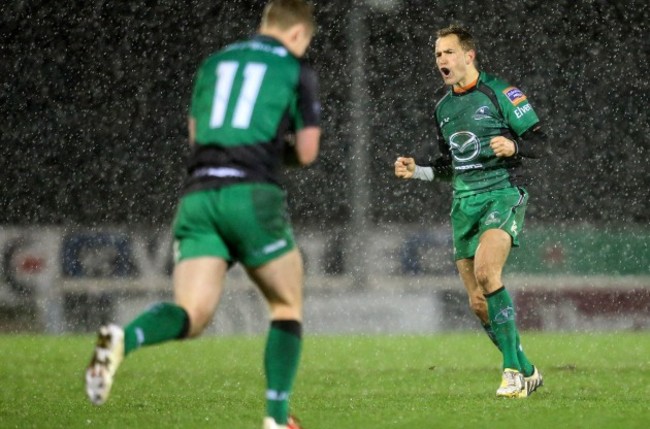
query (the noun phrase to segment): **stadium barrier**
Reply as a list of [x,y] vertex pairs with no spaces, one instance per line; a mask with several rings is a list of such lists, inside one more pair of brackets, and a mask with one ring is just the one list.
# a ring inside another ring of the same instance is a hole
[[[128,230],[124,228],[72,229],[57,227],[11,228],[0,228],[0,247],[2,251],[2,274],[0,278],[0,329],[7,331],[30,330],[54,333],[91,331],[106,320],[124,324],[151,303],[171,297],[172,244],[168,230]],[[346,262],[344,244],[336,232],[327,235],[314,231],[297,231],[306,262],[305,325],[312,333],[424,333],[441,331],[479,329],[479,324],[469,310],[463,288],[455,273],[448,229],[444,227],[423,231],[413,224],[378,228],[370,233],[372,244],[367,255],[369,278],[365,285],[357,285]],[[522,329],[569,330],[646,329],[650,327],[650,273],[647,231],[603,233],[582,228],[559,231],[533,228],[525,247],[515,252],[504,280],[517,304]],[[208,332],[223,334],[264,332],[267,326],[267,307],[241,267],[236,266],[228,274],[227,285],[216,317]]]

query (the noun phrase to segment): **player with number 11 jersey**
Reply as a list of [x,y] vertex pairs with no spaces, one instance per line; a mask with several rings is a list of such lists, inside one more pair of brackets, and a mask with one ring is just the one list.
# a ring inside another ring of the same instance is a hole
[[92,404],[101,405],[107,401],[119,363],[137,349],[178,339],[198,337],[210,323],[219,303],[229,267],[241,263],[266,300],[270,324],[263,357],[264,363],[266,412],[262,423],[264,429],[299,429],[299,424],[289,413],[289,401],[301,356],[304,268],[301,254],[296,245],[287,209],[286,193],[279,184],[276,175],[283,161],[290,161],[297,166],[308,166],[317,159],[320,144],[319,107],[316,76],[301,60],[310,44],[316,28],[312,4],[303,0],[269,0],[264,8],[258,32],[253,38],[227,46],[201,63],[195,78],[188,121],[189,144],[192,148],[184,191],[178,204],[172,228],[174,237],[173,302],[160,302],[144,310],[123,328],[114,324],[100,327],[91,362],[86,369],[86,393]]
[[190,160],[186,192],[207,188],[220,187],[226,184],[258,182],[267,183],[277,183],[277,169],[282,164],[287,135],[308,126],[320,126],[320,104],[318,98],[318,83],[316,75],[306,63],[293,55],[278,41],[265,35],[257,35],[251,39],[232,44],[206,59],[199,68],[195,80],[190,109],[190,117],[196,120],[195,148]]

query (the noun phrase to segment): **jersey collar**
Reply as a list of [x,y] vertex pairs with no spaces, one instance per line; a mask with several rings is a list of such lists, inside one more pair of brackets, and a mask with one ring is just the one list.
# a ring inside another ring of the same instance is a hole
[[288,48],[278,39],[272,36],[260,34],[255,34],[252,38],[252,40],[284,48],[289,56],[297,58],[294,54],[290,52]]
[[253,39],[263,42],[274,44],[279,46],[283,46],[283,44],[277,39],[271,36],[260,34],[254,34]]
[[483,72],[479,72],[477,79],[473,82],[469,84],[464,87],[458,89],[452,86],[451,91],[452,95],[457,96],[462,96],[468,94],[472,92],[477,88],[480,81],[483,76]]

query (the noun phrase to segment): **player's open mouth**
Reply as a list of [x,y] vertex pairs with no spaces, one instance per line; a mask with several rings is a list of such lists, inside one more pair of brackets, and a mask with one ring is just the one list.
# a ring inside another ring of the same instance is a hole
[[441,73],[446,77],[449,76],[450,72],[451,72],[449,68],[443,67],[444,68],[440,68]]

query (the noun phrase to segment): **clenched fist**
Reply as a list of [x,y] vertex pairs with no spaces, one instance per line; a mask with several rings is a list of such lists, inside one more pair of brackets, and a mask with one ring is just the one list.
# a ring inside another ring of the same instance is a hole
[[408,179],[412,178],[415,171],[416,164],[414,158],[408,157],[398,157],[395,162],[394,165],[395,176],[399,178]]
[[515,143],[511,140],[503,136],[495,136],[490,141],[490,146],[494,152],[497,157],[501,158],[506,157],[510,157],[515,155],[516,149]]

